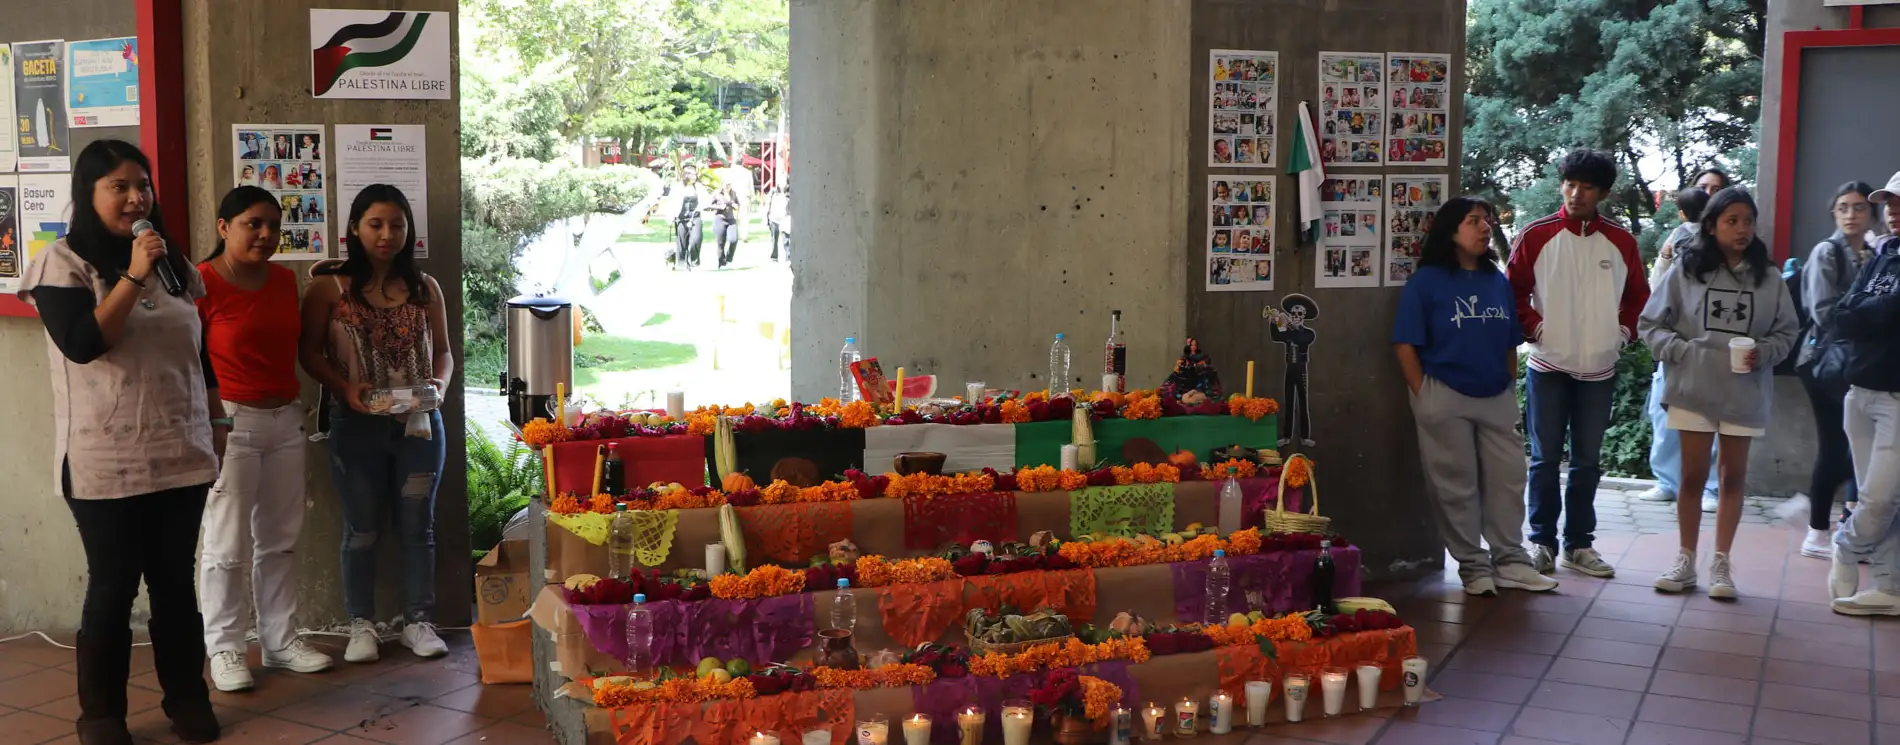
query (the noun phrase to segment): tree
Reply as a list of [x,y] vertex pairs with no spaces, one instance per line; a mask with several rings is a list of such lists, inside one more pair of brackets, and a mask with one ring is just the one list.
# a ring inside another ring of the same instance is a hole
[[[1472,0],[1467,52],[1469,84],[1462,169],[1464,190],[1492,198],[1506,209],[1536,217],[1555,210],[1558,203],[1554,164],[1570,147],[1585,146],[1606,150],[1619,158],[1621,174],[1608,211],[1631,227],[1647,250],[1652,252],[1674,220],[1673,208],[1658,215],[1657,184],[1683,183],[1708,164],[1721,165],[1742,180],[1752,180],[1761,83],[1765,0]],[[1643,172],[1644,154],[1661,154],[1668,166]]]

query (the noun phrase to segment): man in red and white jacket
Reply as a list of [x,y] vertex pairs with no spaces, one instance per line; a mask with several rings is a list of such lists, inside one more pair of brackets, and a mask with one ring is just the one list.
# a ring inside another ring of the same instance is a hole
[[[1564,515],[1561,561],[1565,567],[1596,577],[1612,577],[1615,571],[1592,547],[1596,518],[1593,499],[1601,478],[1600,451],[1611,414],[1615,369],[1622,347],[1635,339],[1637,321],[1650,293],[1637,243],[1628,230],[1602,216],[1598,207],[1618,178],[1615,162],[1607,153],[1582,148],[1568,153],[1559,166],[1564,204],[1558,213],[1533,222],[1521,230],[1509,261],[1508,275],[1515,294],[1518,316],[1531,347],[1527,384],[1526,417],[1532,453],[1528,478],[1532,563],[1541,571],[1553,571],[1558,553],[1557,519]],[[1559,471],[1567,441],[1571,447],[1568,486],[1560,495]]]

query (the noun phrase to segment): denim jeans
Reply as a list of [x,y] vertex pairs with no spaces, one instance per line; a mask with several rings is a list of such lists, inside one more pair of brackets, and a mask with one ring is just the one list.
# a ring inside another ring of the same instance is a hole
[[434,511],[436,493],[445,457],[445,435],[440,412],[430,412],[433,438],[425,439],[405,435],[405,417],[367,415],[339,408],[332,412],[329,443],[334,482],[340,498],[345,523],[341,558],[346,611],[351,618],[374,619],[377,549],[384,512],[393,512],[393,524],[401,544],[404,615],[410,621],[427,621],[433,611],[435,574]]
[[[1557,521],[1561,513],[1564,519],[1562,547],[1566,550],[1592,547],[1595,524],[1594,495],[1601,479],[1600,450],[1610,419],[1615,380],[1582,381],[1562,373],[1548,373],[1528,369],[1526,413],[1531,450],[1528,485],[1532,542],[1553,549],[1558,548]],[[1564,455],[1566,440],[1569,446],[1569,482],[1561,493],[1559,467]]]
[[1844,423],[1859,489],[1858,507],[1836,532],[1834,542],[1837,552],[1855,559],[1870,558],[1870,572],[1878,588],[1889,593],[1900,593],[1893,580],[1895,561],[1900,558],[1900,532],[1895,532],[1896,490],[1900,488],[1900,394],[1852,387],[1846,397]]
[[[1654,476],[1662,490],[1673,496],[1677,495],[1681,469],[1680,437],[1677,431],[1667,426],[1667,414],[1662,403],[1665,387],[1663,368],[1659,364],[1652,376],[1652,384],[1646,404],[1646,412],[1652,426],[1652,447],[1650,453],[1650,465]],[[1710,498],[1717,497],[1717,483],[1712,477],[1705,487],[1705,495]],[[1712,447],[1710,463],[1718,463]]]

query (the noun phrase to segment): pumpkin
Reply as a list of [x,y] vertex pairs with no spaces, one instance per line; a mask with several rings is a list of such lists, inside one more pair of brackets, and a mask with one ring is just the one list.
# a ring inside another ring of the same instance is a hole
[[735,471],[726,475],[722,481],[722,491],[729,494],[755,489],[756,485],[752,479],[742,472]]
[[1179,450],[1167,459],[1170,464],[1182,470],[1192,469],[1198,470],[1198,460],[1196,456],[1193,452],[1186,450]]

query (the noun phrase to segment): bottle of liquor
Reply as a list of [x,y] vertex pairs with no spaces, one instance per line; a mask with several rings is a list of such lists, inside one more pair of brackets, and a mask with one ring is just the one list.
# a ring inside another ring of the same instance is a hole
[[1114,309],[1111,313],[1111,331],[1105,346],[1104,367],[1104,383],[1112,382],[1114,392],[1126,392],[1126,349],[1119,328],[1121,311]]
[[625,498],[630,488],[626,481],[625,461],[617,451],[617,443],[609,443],[603,465],[601,486],[603,493],[607,493],[617,499]]
[[1310,579],[1310,594],[1314,608],[1328,614],[1337,613],[1333,596],[1336,574],[1335,564],[1330,554],[1330,538],[1322,538],[1319,552]]

